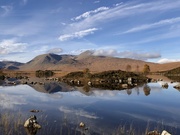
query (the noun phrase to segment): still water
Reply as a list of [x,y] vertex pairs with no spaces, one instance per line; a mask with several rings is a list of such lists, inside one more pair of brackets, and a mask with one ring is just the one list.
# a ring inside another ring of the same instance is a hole
[[[94,88],[87,91],[80,87],[69,86],[65,84],[56,82],[49,82],[42,85],[37,84],[35,85],[27,85],[5,86],[0,86],[0,116],[1,120],[0,129],[1,135],[11,134],[34,135],[65,135],[67,134],[72,135],[76,134],[95,135],[117,135],[125,132],[131,134],[130,131],[136,135],[144,135],[147,130],[150,131],[156,129],[161,132],[165,129],[166,130],[174,135],[180,135],[180,91],[173,88],[176,83],[169,83],[169,86],[166,90],[161,87],[162,82],[144,84],[128,90],[105,90]],[[25,130],[23,126],[25,120],[32,115],[36,115],[39,123],[42,127],[42,129],[32,133]],[[79,122],[84,122],[86,126],[85,128],[79,128]],[[34,109],[39,111],[37,114],[29,111]],[[5,118],[12,121],[7,124],[3,119]],[[13,125],[15,122],[16,126]]]

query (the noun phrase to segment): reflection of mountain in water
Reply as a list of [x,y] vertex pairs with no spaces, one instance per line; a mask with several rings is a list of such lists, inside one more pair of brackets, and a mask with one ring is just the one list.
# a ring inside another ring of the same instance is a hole
[[67,92],[72,90],[70,87],[64,84],[62,84],[55,82],[46,82],[42,84],[34,84],[36,85],[32,84],[29,84],[29,86],[30,86],[39,92],[48,93],[64,92]]

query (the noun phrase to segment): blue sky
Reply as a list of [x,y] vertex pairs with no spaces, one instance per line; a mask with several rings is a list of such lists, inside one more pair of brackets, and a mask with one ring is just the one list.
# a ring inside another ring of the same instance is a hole
[[91,50],[94,55],[101,55],[118,57],[123,58],[130,58],[143,60],[151,62],[156,62],[161,63],[175,61],[180,61],[180,0],[149,0],[151,1],[143,0],[15,0],[0,0],[0,60],[9,60],[23,62],[27,62],[36,56],[45,53],[68,54],[77,55],[86,50]]

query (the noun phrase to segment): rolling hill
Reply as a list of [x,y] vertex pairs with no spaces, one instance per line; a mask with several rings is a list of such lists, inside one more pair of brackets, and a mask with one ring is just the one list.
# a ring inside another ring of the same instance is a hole
[[28,70],[32,71],[39,70],[59,70],[68,72],[77,71],[81,71],[85,69],[85,68],[89,68],[91,72],[98,72],[110,70],[126,70],[126,65],[131,65],[131,71],[142,71],[144,64],[148,64],[149,65],[152,72],[159,71],[164,71],[179,67],[180,67],[180,62],[167,63],[165,64],[152,63],[139,60],[125,58],[121,58],[102,56],[95,56],[89,51],[85,51],[87,52],[84,52],[79,55],[63,55],[51,54],[47,54],[39,55],[29,62],[23,65],[19,66],[20,70]]
[[49,54],[45,54],[37,56],[33,59],[25,64],[13,62],[0,62],[0,67],[4,67],[6,69],[14,69],[24,71],[48,70],[55,70],[67,72],[77,71],[81,71],[85,69],[85,68],[89,68],[91,72],[98,72],[112,70],[126,70],[127,65],[131,65],[131,71],[142,71],[144,64],[148,64],[149,65],[152,72],[161,71],[165,71],[180,67],[180,62],[167,63],[163,64],[154,63],[138,60],[126,58],[109,57],[105,56],[96,56],[92,55],[91,51],[88,51],[84,52],[79,55],[65,55]]
[[0,64],[0,69],[6,69],[11,70],[15,70],[19,69],[19,66],[21,66],[25,63],[16,62],[10,61],[1,61]]

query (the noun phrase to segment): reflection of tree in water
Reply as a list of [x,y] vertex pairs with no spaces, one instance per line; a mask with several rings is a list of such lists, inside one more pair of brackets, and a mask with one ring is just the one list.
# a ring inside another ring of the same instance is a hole
[[4,84],[4,81],[0,79],[0,86]]
[[132,89],[126,89],[127,94],[130,95],[132,94]]
[[90,90],[90,89],[89,85],[85,85],[84,84],[83,89],[85,92],[89,92]]
[[138,96],[140,94],[139,87],[137,87],[133,88],[136,90]]
[[143,88],[144,93],[146,96],[150,95],[151,88],[150,90],[150,88],[146,83]]
[[180,77],[178,76],[167,76],[168,78],[174,81],[180,82]]
[[33,128],[25,128],[27,135],[36,135],[37,134],[37,130],[39,129]]

